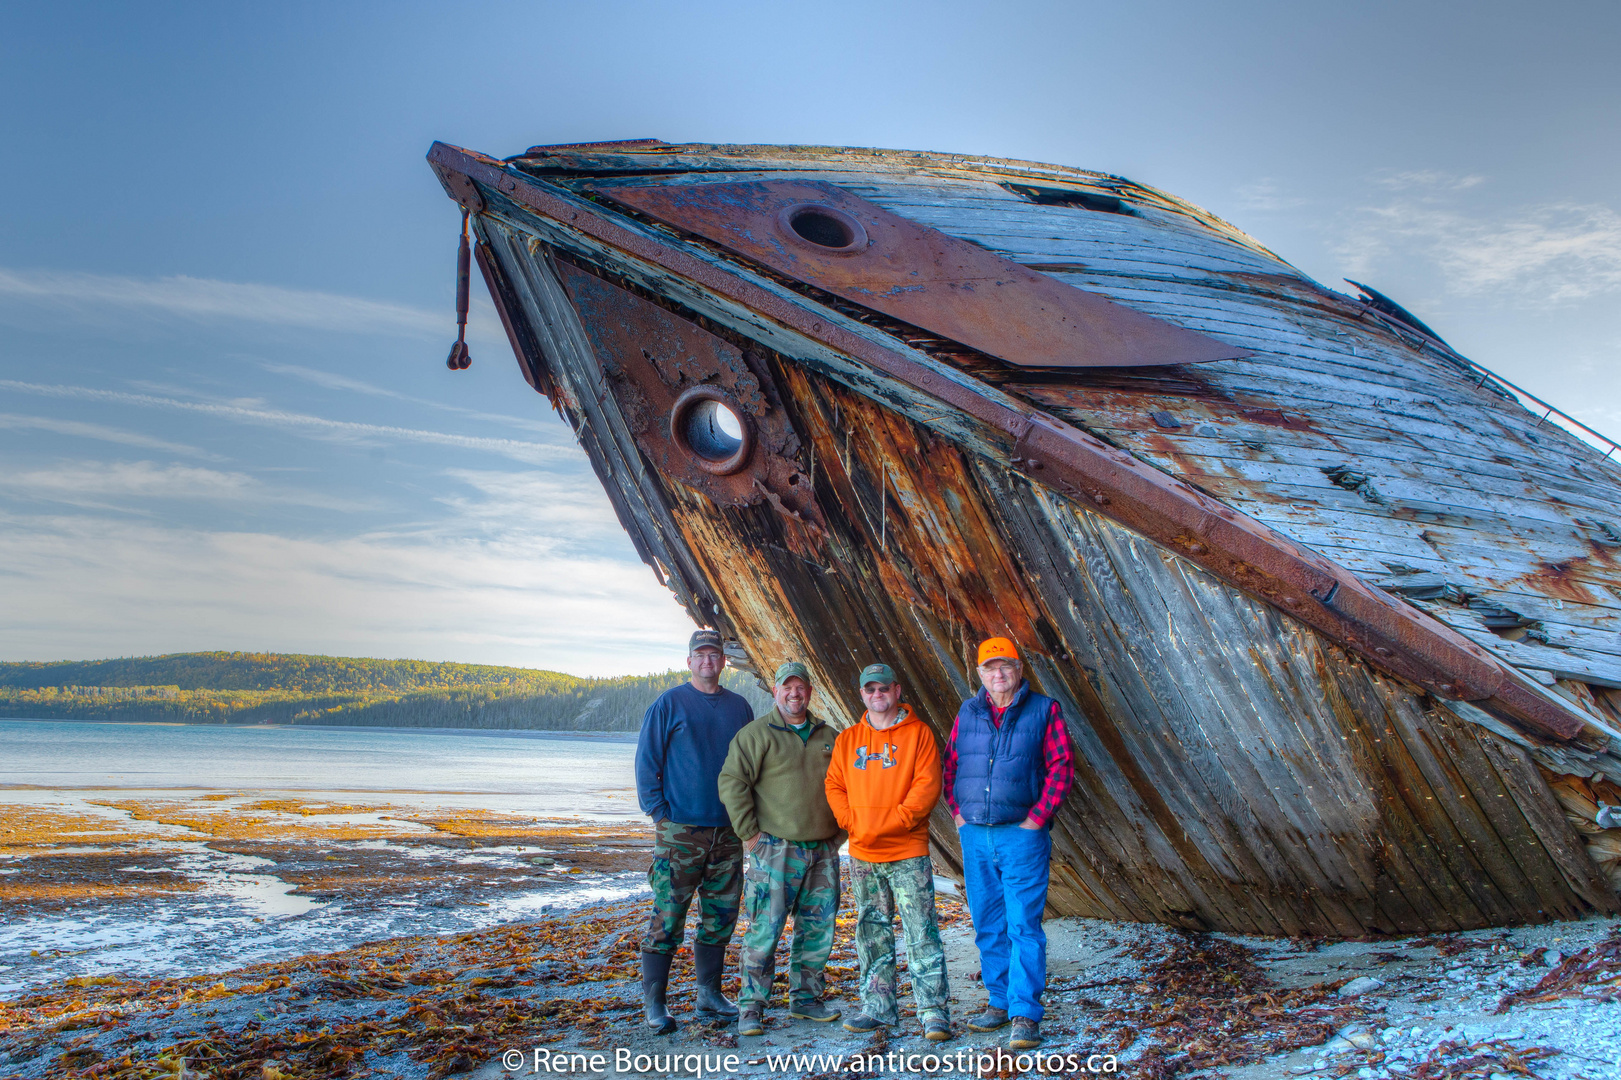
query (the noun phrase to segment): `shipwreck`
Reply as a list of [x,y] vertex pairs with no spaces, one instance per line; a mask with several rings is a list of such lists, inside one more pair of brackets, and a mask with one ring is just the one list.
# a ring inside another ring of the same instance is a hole
[[[819,708],[842,724],[856,716],[855,672],[877,657],[894,664],[912,701],[943,736],[971,684],[975,642],[996,633],[1021,642],[1032,682],[1065,705],[1077,754],[1077,781],[1054,827],[1054,912],[1249,933],[1343,936],[1445,931],[1621,911],[1621,457],[1611,444],[1457,353],[1415,317],[1370,287],[1346,294],[1319,285],[1225,221],[1164,193],[1103,173],[982,157],[842,148],[688,145],[641,141],[536,147],[504,160],[436,143],[428,160],[464,214],[462,291],[476,259],[524,376],[570,424],[641,556],[693,617],[735,639],[734,661],[761,672],[800,657],[820,684]],[[954,870],[955,833],[942,806],[932,828],[942,871]],[[470,362],[460,340],[449,366]]]

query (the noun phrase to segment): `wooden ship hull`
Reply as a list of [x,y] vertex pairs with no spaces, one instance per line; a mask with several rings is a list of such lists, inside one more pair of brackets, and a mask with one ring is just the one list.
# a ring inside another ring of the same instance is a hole
[[[1064,704],[1077,754],[1077,780],[1053,827],[1052,912],[1247,933],[1344,936],[1444,931],[1617,912],[1621,830],[1601,806],[1621,799],[1621,470],[1375,292],[1360,300],[1323,288],[1221,220],[1167,195],[1102,173],[982,158],[849,149],[672,145],[649,141],[534,148],[506,161],[436,143],[428,158],[450,194],[471,216],[477,259],[525,377],[571,424],[641,556],[694,618],[737,641],[733,660],[762,673],[793,657],[811,666],[822,710],[843,726],[860,713],[852,678],[873,658],[895,665],[910,700],[943,737],[972,683],[975,642],[1002,633],[1022,644],[1032,683]],[[956,834],[942,805],[931,823],[938,863],[957,872]]]

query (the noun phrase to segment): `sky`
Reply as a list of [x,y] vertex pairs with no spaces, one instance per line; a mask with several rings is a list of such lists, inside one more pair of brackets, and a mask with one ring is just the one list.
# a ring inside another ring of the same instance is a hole
[[1019,157],[1121,174],[1209,208],[1330,288],[1354,277],[1398,300],[1464,353],[1612,436],[1621,433],[1621,6],[1613,3],[1043,3],[595,3],[10,4],[0,11],[0,660],[78,659],[231,648],[507,664],[597,675],[649,672],[679,665],[690,623],[633,552],[569,432],[521,378],[486,299],[474,303],[471,370],[449,373],[457,213],[422,159],[435,138],[505,157],[533,144],[610,139],[877,146]]

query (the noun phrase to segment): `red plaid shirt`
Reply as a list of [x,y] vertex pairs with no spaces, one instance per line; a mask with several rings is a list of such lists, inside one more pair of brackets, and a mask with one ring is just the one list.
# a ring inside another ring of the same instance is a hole
[[[1044,828],[1056,813],[1073,779],[1073,756],[1060,706],[1054,701],[1048,720],[1043,740],[1043,758],[1046,776],[1041,795],[1029,811],[1029,818]],[[957,746],[958,726],[954,720],[945,754],[943,777],[944,796],[953,816],[960,816],[960,810],[954,795],[954,784],[958,766]],[[991,723],[998,728],[1006,711],[991,705],[990,710]]]

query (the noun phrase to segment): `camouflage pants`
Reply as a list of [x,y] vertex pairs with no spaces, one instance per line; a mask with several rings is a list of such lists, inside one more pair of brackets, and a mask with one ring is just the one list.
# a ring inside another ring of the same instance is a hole
[[885,1024],[898,1024],[893,919],[898,908],[905,938],[907,962],[919,1020],[949,1019],[947,974],[935,906],[932,865],[928,855],[887,862],[871,863],[852,857],[850,874],[853,893],[859,910],[854,939],[860,967],[862,1012]]
[[709,827],[684,825],[667,820],[657,824],[654,852],[647,878],[653,893],[653,909],[647,933],[642,940],[642,951],[673,954],[682,944],[688,908],[696,894],[700,908],[700,922],[696,938],[697,945],[725,947],[730,941],[737,917],[742,884],[742,847],[730,826]]
[[825,965],[831,952],[839,895],[839,858],[832,844],[825,842],[809,847],[763,833],[747,861],[745,907],[750,925],[744,934],[741,953],[742,985],[738,1006],[762,1005],[769,1000],[775,969],[775,949],[792,914],[794,927],[789,957],[789,993],[791,1003],[797,1004],[821,1000],[825,989]]

